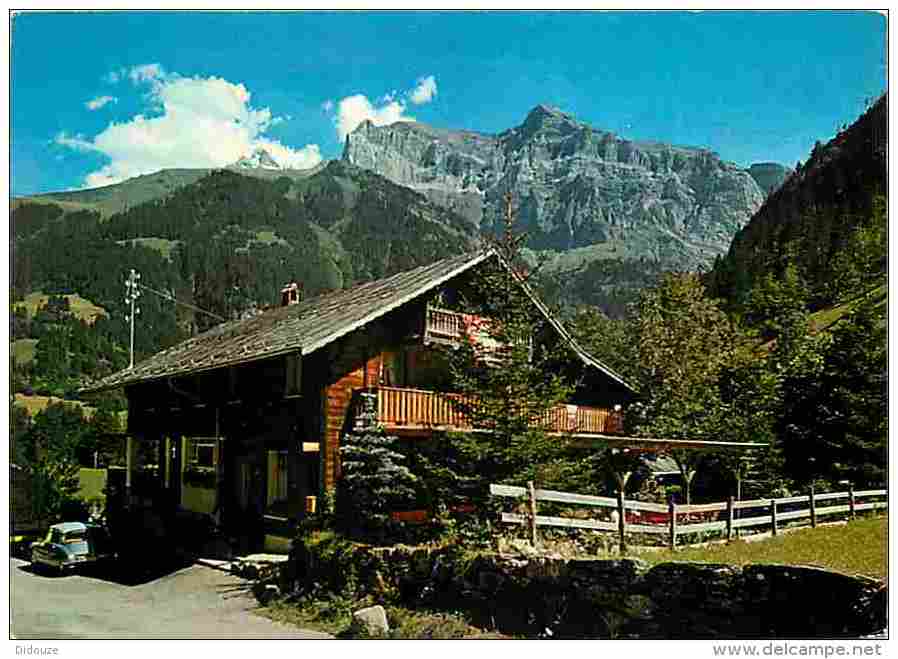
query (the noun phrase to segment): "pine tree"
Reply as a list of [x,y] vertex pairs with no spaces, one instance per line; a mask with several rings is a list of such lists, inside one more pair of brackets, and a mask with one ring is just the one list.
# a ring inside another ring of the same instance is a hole
[[413,501],[417,479],[404,464],[405,458],[398,450],[398,439],[385,433],[382,427],[376,425],[376,402],[371,394],[361,394],[360,409],[356,418],[356,428],[344,436],[341,442],[342,475],[338,485],[337,498],[337,516],[341,527],[351,535],[358,535],[383,541],[389,536],[395,525],[391,519],[391,512],[406,509]]
[[526,236],[514,234],[511,195],[506,195],[505,233],[492,245],[498,257],[486,263],[472,283],[472,309],[482,321],[470,325],[459,347],[447,350],[451,384],[449,400],[477,431],[455,437],[456,447],[475,464],[484,486],[491,482],[507,481],[520,482],[539,474],[539,466],[555,460],[564,448],[564,440],[550,433],[550,410],[570,397],[574,387],[562,373],[569,356],[533,302],[527,281],[534,274],[525,272],[519,250]]
[[888,402],[887,397],[887,330],[881,311],[872,304],[864,304],[836,324],[829,333],[807,338],[786,356],[783,379],[783,408],[778,428],[783,443],[787,473],[800,482],[823,478],[833,481],[850,477],[855,483],[880,484],[886,479]]

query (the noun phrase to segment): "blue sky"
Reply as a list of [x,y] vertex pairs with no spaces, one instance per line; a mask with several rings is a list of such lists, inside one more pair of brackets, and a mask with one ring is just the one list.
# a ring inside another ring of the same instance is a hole
[[789,165],[806,158],[815,140],[828,141],[842,124],[850,124],[886,87],[886,18],[874,12],[458,12],[202,13],[190,12],[26,13],[14,17],[11,40],[11,193],[15,195],[100,185],[167,167],[222,167],[262,145],[283,164],[299,167],[340,156],[343,135],[366,117],[380,124],[410,118],[438,126],[494,133],[518,125],[536,103],[551,103],[588,124],[628,137],[707,147],[741,165],[770,160]]

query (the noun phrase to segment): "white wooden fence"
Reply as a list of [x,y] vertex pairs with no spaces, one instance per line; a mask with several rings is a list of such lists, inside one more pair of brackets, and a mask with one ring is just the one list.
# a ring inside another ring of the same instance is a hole
[[[537,544],[537,527],[548,527],[618,532],[621,550],[626,549],[626,533],[665,535],[670,548],[676,548],[679,538],[693,534],[721,533],[729,541],[738,528],[768,527],[775,536],[782,522],[807,519],[811,527],[816,527],[819,518],[845,514],[852,519],[860,512],[887,508],[887,490],[882,489],[825,493],[781,498],[736,501],[731,497],[725,502],[691,505],[661,504],[627,500],[620,491],[617,497],[592,496],[534,488],[532,481],[527,488],[494,484],[490,485],[490,495],[516,499],[527,503],[527,512],[502,513],[502,523],[529,525],[531,543]],[[600,518],[587,518],[540,515],[537,504],[541,501],[592,507],[608,511]]]

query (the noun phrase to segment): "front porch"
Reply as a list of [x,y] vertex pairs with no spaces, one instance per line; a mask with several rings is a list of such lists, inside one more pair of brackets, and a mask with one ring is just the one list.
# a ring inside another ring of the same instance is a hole
[[176,398],[160,387],[139,398],[133,397],[129,419],[130,435],[126,452],[127,466],[122,475],[120,504],[128,511],[153,510],[164,517],[192,516],[215,530],[219,538],[230,541],[237,552],[256,552],[264,549],[284,551],[298,519],[302,517],[309,499],[319,495],[319,446],[307,429],[314,419],[305,412],[301,399],[243,398],[224,402],[211,398]]

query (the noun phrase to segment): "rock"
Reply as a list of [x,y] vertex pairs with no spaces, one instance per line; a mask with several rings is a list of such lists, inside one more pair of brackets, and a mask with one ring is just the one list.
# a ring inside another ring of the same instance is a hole
[[369,607],[353,612],[353,624],[363,629],[369,636],[382,636],[389,633],[389,625],[384,607],[379,605]]
[[266,606],[279,597],[281,593],[279,587],[274,584],[266,584],[258,583],[253,586],[253,594],[262,606]]

